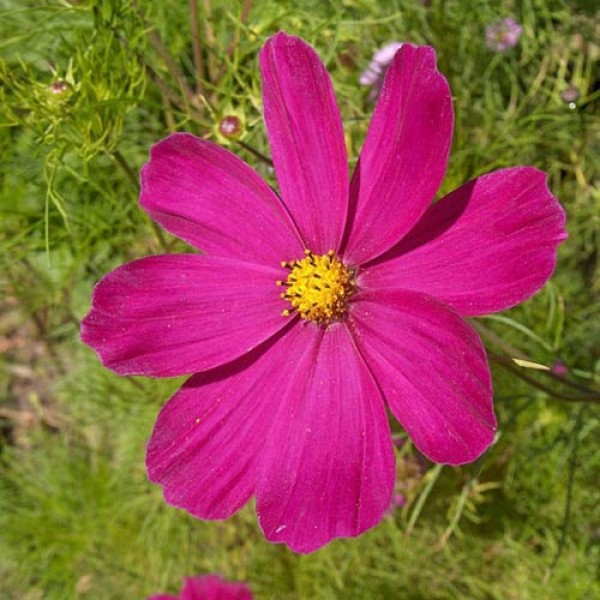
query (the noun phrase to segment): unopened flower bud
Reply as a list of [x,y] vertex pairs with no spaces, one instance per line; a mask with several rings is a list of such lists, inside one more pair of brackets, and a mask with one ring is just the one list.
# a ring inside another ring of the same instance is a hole
[[561,92],[560,97],[562,101],[568,104],[575,103],[579,99],[580,95],[580,91],[576,86],[570,85],[565,89]]
[[62,79],[58,79],[49,85],[49,90],[52,94],[59,95],[63,94],[69,90],[70,86],[66,81]]
[[551,370],[552,373],[560,377],[564,377],[568,374],[569,370],[567,366],[563,363],[559,361],[557,361],[552,365]]
[[233,115],[226,115],[220,122],[218,128],[220,133],[225,137],[230,139],[235,138],[239,136],[242,130],[241,121],[237,116]]

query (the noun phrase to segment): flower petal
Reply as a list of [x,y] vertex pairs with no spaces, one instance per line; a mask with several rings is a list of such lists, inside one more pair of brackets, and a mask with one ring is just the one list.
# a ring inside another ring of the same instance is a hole
[[207,575],[202,577],[186,578],[181,595],[181,600],[252,600],[253,596],[246,584],[235,582],[229,582],[216,575]]
[[292,221],[280,200],[254,170],[232,153],[212,143],[189,134],[175,133],[151,147],[150,160],[142,169],[140,203],[149,216],[167,230],[194,246],[212,255],[274,265],[302,254],[303,245]]
[[281,405],[275,419],[275,423],[266,441],[257,484],[257,511],[262,529],[269,541],[285,543],[296,552],[311,552],[335,538],[355,536],[378,523],[390,504],[395,475],[391,435],[381,395],[371,375],[356,349],[345,325],[338,323],[329,326],[326,331],[309,325],[302,327],[304,338],[295,350],[293,367],[288,371],[288,385],[281,397]]
[[414,225],[432,202],[446,171],[453,130],[453,111],[449,86],[445,78],[437,71],[435,51],[431,48],[404,44],[396,54],[386,74],[385,80],[351,184],[347,227],[342,255],[351,264],[360,264],[376,257],[398,242]]
[[202,519],[226,519],[242,507],[255,492],[257,463],[280,403],[281,393],[287,382],[288,370],[293,369],[301,335],[301,329],[297,324],[282,332],[254,351],[236,361],[210,371],[192,376],[164,407],[159,415],[147,449],[146,463],[150,480],[163,486],[166,501]]
[[481,315],[505,309],[518,304],[537,292],[550,277],[555,267],[557,246],[566,238],[564,211],[548,189],[544,173],[532,167],[518,167],[500,170],[473,180],[445,197],[429,209],[417,226],[401,243],[361,273],[361,285],[368,288],[400,288],[421,291],[438,298],[466,316]]
[[81,339],[96,350],[105,366],[122,375],[174,376],[206,370],[230,361],[247,352],[274,334],[287,323],[280,313],[286,304],[279,296],[280,290],[275,283],[281,275],[279,270],[234,260],[195,255],[166,255],[144,258],[122,266],[105,276],[95,288],[91,310],[82,323]]
[[263,83],[264,115],[276,172],[282,196],[302,234],[307,248],[317,253],[324,253],[331,249],[337,250],[342,237],[348,202],[348,174],[347,157],[341,120],[329,75],[316,52],[301,39],[281,32],[268,40],[260,54],[260,64]]
[[493,441],[496,423],[493,411],[491,381],[484,348],[475,331],[452,310],[430,297],[410,291],[379,291],[360,292],[353,303],[349,315],[349,326],[360,349],[393,413],[409,434],[420,451],[432,461],[456,465],[472,461],[479,457]]

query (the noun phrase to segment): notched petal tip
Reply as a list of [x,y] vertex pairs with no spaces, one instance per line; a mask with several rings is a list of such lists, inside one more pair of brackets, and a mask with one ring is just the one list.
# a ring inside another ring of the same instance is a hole
[[[339,534],[326,539],[321,539],[314,541],[307,542],[303,540],[297,540],[292,537],[288,539],[284,537],[286,532],[287,526],[283,525],[272,531],[266,530],[260,520],[259,514],[259,526],[266,540],[271,543],[285,546],[295,553],[306,555],[311,554],[338,540],[351,539],[359,537],[374,527],[378,525],[381,519],[376,523],[369,527],[352,534]],[[315,526],[315,534],[318,533]]]
[[409,55],[413,54],[418,55],[421,62],[421,66],[439,72],[437,68],[437,55],[435,50],[432,46],[415,44],[407,42],[402,44],[402,45],[394,55],[390,64],[396,64],[408,59]]
[[289,50],[303,53],[306,52],[315,58],[319,63],[321,59],[315,49],[301,38],[290,34],[281,30],[268,38],[259,52],[258,56],[261,73],[264,73],[270,66],[270,61],[276,62],[278,55],[282,55]]
[[259,53],[259,56],[264,53],[265,49],[275,47],[282,48],[280,47],[296,45],[309,50],[313,53],[316,53],[312,46],[299,37],[288,33],[284,30],[280,30],[268,38]]
[[418,449],[426,458],[435,463],[456,467],[474,462],[483,456],[493,445],[496,439],[497,425],[495,414],[492,413],[493,419],[493,423],[489,423],[487,429],[481,429],[477,441],[472,441],[467,448],[461,452],[460,456],[456,456],[453,452],[447,452],[443,446],[441,446],[433,451],[429,448],[422,448],[415,444]]
[[82,342],[95,352],[102,366],[116,374],[122,376],[136,375],[140,373],[130,373],[122,364],[111,359],[111,354],[108,348],[108,340],[110,334],[104,331],[103,323],[106,318],[98,307],[102,303],[98,299],[101,293],[101,285],[103,280],[111,274],[107,274],[103,279],[96,283],[92,292],[92,299],[90,308],[88,312],[80,322],[79,337]]
[[535,167],[527,166],[522,169],[534,172],[538,176],[542,178],[542,184],[549,198],[550,203],[555,213],[556,222],[555,226],[560,230],[556,232],[556,240],[559,244],[568,239],[568,233],[566,229],[566,223],[567,217],[565,209],[556,196],[551,191],[549,183],[549,177],[547,173]]
[[[151,145],[148,154],[148,160],[142,166],[140,170],[140,183],[142,190],[145,182],[146,176],[153,167],[155,162],[161,160],[162,156],[165,152],[170,152],[173,148],[182,146],[188,143],[192,143],[199,138],[187,132],[173,132]],[[147,198],[141,193],[139,199],[140,206],[145,210],[144,206],[147,202]]]

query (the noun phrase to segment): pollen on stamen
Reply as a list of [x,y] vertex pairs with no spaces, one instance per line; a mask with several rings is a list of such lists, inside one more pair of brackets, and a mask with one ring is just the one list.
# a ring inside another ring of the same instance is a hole
[[354,275],[354,270],[340,261],[332,250],[322,255],[317,255],[306,248],[303,259],[281,262],[282,267],[291,269],[286,281],[277,280],[276,285],[286,287],[286,291],[281,294],[282,298],[290,302],[292,308],[282,311],[282,315],[286,317],[296,312],[303,318],[323,325],[342,318],[346,312],[349,299],[356,290]]

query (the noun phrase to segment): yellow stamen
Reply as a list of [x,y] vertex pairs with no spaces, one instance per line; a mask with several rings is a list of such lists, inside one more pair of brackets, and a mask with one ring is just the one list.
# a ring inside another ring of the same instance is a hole
[[356,290],[354,278],[354,270],[348,267],[337,258],[333,250],[323,255],[315,255],[308,249],[304,251],[305,257],[299,260],[282,262],[282,266],[291,269],[286,281],[276,281],[277,286],[286,286],[286,291],[280,296],[290,302],[292,309],[282,311],[282,316],[288,316],[295,310],[302,318],[321,324],[326,324],[333,320],[342,318],[346,311],[349,299]]

